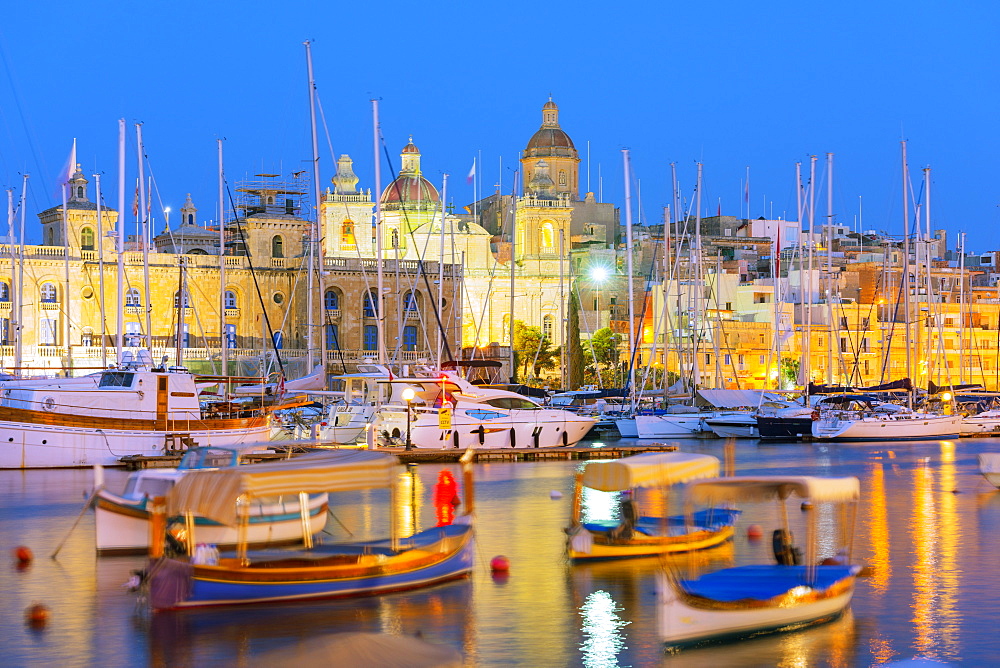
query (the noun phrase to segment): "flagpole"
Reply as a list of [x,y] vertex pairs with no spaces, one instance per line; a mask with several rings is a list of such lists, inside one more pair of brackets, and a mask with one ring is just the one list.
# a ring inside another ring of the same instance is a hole
[[123,355],[124,339],[124,281],[125,211],[125,185],[126,181],[125,144],[125,119],[121,118],[119,122],[118,171],[118,198],[117,237],[117,295],[118,299],[117,316],[117,354],[116,361],[120,363]]

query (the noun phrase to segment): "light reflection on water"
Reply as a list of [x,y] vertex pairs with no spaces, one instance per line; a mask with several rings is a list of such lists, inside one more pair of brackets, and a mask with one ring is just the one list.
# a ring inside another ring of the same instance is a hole
[[[993,585],[1000,571],[1000,496],[977,474],[976,454],[1000,449],[1000,440],[980,439],[906,444],[798,445],[767,446],[741,440],[736,453],[737,474],[859,475],[864,499],[857,520],[855,553],[872,575],[859,581],[852,610],[834,623],[794,633],[664,656],[656,636],[655,559],[568,566],[563,555],[575,462],[497,463],[477,465],[478,556],[474,576],[426,590],[362,599],[147,615],[141,612],[123,585],[142,558],[94,559],[92,515],[86,515],[54,561],[47,557],[69,530],[92,484],[90,471],[0,472],[0,556],[10,561],[0,568],[0,590],[6,594],[0,617],[6,665],[259,665],[267,655],[316,636],[341,631],[375,631],[414,634],[461,649],[469,665],[592,666],[838,666],[871,665],[918,655],[987,666],[1000,651],[1000,637],[993,629],[1000,607]],[[673,566],[690,576],[705,568],[770,558],[769,530],[779,522],[773,505],[745,506],[733,544],[673,561]],[[386,493],[364,492],[338,504],[326,529],[335,537],[371,538],[387,532]],[[439,471],[458,467],[424,465],[401,473],[396,507],[405,532],[426,528],[437,520],[430,500]],[[587,519],[615,519],[617,495],[595,492],[586,494],[583,506]],[[23,624],[23,610],[36,600],[52,608],[51,624],[43,633],[30,632]],[[832,512],[816,507],[822,557],[834,542]],[[37,560],[25,571],[17,571],[7,555],[19,543],[33,548]],[[501,553],[513,564],[509,579],[492,579],[488,561]],[[723,456],[721,441],[683,442],[683,450]],[[788,505],[796,537],[804,540],[803,513]],[[765,527],[765,539],[753,542],[745,537],[748,523]],[[124,472],[107,471],[110,488],[121,489]],[[677,498],[670,497],[669,511],[680,511]],[[653,495],[650,505],[664,503]]]

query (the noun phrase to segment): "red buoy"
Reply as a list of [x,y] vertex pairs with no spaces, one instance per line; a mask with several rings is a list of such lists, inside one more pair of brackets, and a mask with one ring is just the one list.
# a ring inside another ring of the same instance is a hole
[[27,546],[18,546],[13,552],[16,560],[21,564],[25,565],[29,563],[33,560],[33,553]]
[[494,573],[508,573],[510,566],[509,560],[504,556],[495,556],[490,563],[491,571]]
[[760,525],[752,524],[747,527],[747,537],[750,539],[760,539],[763,535],[763,531]]
[[44,605],[40,603],[35,603],[27,608],[25,612],[25,620],[26,624],[35,629],[41,629],[46,625],[49,617],[49,609]]

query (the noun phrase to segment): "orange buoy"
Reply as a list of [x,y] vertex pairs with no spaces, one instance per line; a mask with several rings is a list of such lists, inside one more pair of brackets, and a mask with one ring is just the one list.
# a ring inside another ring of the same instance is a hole
[[13,552],[16,560],[21,564],[29,564],[33,559],[33,553],[27,546],[18,546]]
[[495,556],[490,563],[490,568],[493,573],[505,573],[509,572],[510,564],[508,559],[504,556]]
[[25,612],[25,622],[31,627],[35,629],[40,629],[46,625],[50,614],[49,609],[44,605],[40,603],[35,603],[27,608]]
[[751,539],[760,539],[763,535],[763,531],[761,526],[756,524],[752,524],[747,527],[747,537]]

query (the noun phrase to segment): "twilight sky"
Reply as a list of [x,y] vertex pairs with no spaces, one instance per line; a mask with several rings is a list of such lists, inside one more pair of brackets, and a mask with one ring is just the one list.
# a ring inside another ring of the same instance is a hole
[[[914,191],[924,167],[932,167],[932,227],[968,232],[970,251],[997,249],[1000,196],[994,181],[1000,169],[1000,142],[994,129],[1000,91],[996,50],[1000,4],[983,1],[878,0],[829,2],[578,2],[430,3],[210,2],[130,3],[96,0],[90,3],[22,2],[0,24],[0,187],[21,189],[21,173],[29,172],[29,240],[38,241],[36,212],[58,203],[58,180],[75,137],[86,176],[102,171],[106,203],[116,206],[117,118],[128,120],[129,207],[135,176],[134,122],[142,122],[147,153],[163,204],[177,211],[190,191],[202,222],[216,218],[216,139],[224,136],[226,172],[231,184],[251,174],[309,169],[310,143],[304,40],[312,40],[315,76],[329,136],[320,124],[321,177],[326,188],[334,170],[331,154],[350,153],[363,188],[373,184],[370,98],[380,98],[383,133],[394,164],[410,133],[422,152],[424,174],[437,185],[449,173],[449,200],[462,207],[474,194],[465,177],[477,155],[484,189],[509,192],[520,151],[541,122],[541,107],[550,93],[560,108],[560,120],[581,153],[581,191],[590,189],[623,206],[622,148],[630,148],[642,223],[657,224],[670,197],[670,162],[676,163],[682,195],[692,200],[696,161],[704,163],[703,212],[746,216],[744,179],[750,173],[750,215],[796,218],[794,164],[817,154],[822,175],[826,152],[835,153],[834,213],[839,223],[856,226],[860,204],[863,228],[902,233],[900,139],[907,139]],[[826,215],[826,178],[818,178],[817,221]],[[158,199],[152,213],[162,229]]]

